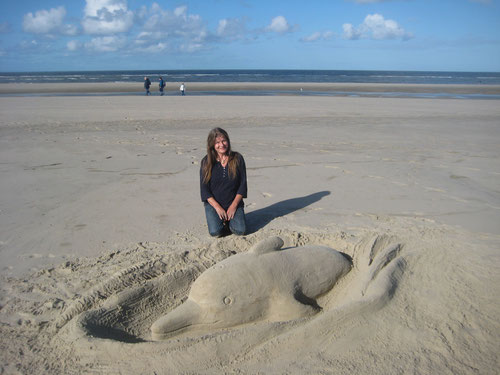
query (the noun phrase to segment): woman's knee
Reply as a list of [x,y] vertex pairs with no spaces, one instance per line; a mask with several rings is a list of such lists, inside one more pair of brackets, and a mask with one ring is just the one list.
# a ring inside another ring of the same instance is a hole
[[210,236],[215,237],[221,237],[224,233],[224,224],[215,220],[210,222],[207,222],[208,229]]
[[209,228],[209,233],[211,237],[218,238],[222,236],[223,234],[223,229],[217,230],[210,230]]
[[236,235],[242,236],[246,234],[246,223],[240,223],[242,222],[234,223],[230,222],[229,228],[231,232],[232,233]]
[[232,229],[231,231],[234,235],[241,236],[245,235],[246,234],[246,230],[238,230]]
[[236,235],[240,235],[241,236],[246,234],[246,221],[244,212],[243,208],[239,208],[236,212],[235,217],[229,223],[229,228],[232,233]]

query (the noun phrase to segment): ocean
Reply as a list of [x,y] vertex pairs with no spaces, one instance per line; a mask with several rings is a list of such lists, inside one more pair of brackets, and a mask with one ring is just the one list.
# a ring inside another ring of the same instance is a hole
[[157,76],[162,75],[167,82],[293,82],[365,83],[433,84],[500,84],[500,72],[459,72],[407,71],[367,71],[345,70],[147,70],[141,71],[136,70],[132,71],[76,71],[54,72],[32,72],[0,73],[0,83],[54,83],[113,82],[142,82],[144,76]]
[[[135,82],[142,84],[144,76],[157,77],[161,75],[166,82],[264,82],[297,83],[301,82],[322,83],[377,83],[400,84],[432,84],[447,85],[452,84],[475,85],[500,85],[500,72],[456,72],[434,71],[369,71],[347,70],[131,70],[129,71],[92,71],[36,72],[0,72],[0,83],[85,83],[94,82],[98,83],[115,82]],[[223,93],[219,91],[215,94],[238,95],[277,95],[281,92],[231,92]],[[463,95],[459,97],[481,99],[499,99],[498,95]],[[350,93],[329,93],[301,92],[302,95],[344,95]],[[190,94],[210,95],[215,93],[208,92],[198,93],[190,92]],[[421,94],[407,93],[407,96],[421,96]],[[378,93],[383,96],[390,96],[392,93]],[[439,94],[431,94],[431,97],[439,97]]]

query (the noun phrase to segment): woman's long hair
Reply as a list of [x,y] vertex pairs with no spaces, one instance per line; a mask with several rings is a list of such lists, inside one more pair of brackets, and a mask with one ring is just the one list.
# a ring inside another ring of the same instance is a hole
[[217,137],[223,136],[227,140],[228,146],[227,150],[226,155],[228,155],[228,166],[229,176],[233,179],[236,177],[239,160],[238,153],[231,150],[231,145],[230,140],[228,134],[224,129],[220,128],[213,128],[209,133],[207,139],[207,155],[205,158],[202,166],[203,180],[204,183],[208,183],[210,181],[213,167],[217,162],[217,153],[214,148]]

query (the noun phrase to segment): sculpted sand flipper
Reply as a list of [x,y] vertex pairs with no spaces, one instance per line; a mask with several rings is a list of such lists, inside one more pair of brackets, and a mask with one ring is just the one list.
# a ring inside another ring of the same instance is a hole
[[188,330],[224,328],[259,320],[280,321],[295,319],[313,314],[321,310],[314,299],[330,290],[338,280],[351,269],[351,262],[338,251],[322,246],[307,246],[281,250],[284,241],[278,237],[271,237],[254,245],[249,252],[236,255],[226,259],[205,271],[193,284],[187,300],[181,305],[155,322],[151,327],[152,339],[159,340]]

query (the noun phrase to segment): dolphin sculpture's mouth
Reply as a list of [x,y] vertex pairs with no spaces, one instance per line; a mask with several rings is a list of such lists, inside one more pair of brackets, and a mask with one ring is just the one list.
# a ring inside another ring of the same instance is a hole
[[157,320],[151,327],[151,338],[156,341],[162,340],[187,331],[197,327],[198,328],[205,326],[209,326],[218,322],[219,321],[204,321],[201,308],[197,303],[190,299],[189,299],[173,310],[168,314]]

